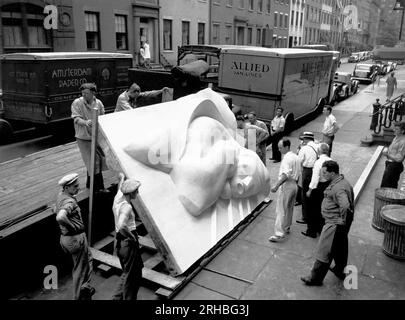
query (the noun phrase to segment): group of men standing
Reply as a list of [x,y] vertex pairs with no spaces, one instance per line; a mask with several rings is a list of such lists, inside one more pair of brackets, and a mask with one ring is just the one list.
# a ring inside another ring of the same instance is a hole
[[[65,176],[58,183],[62,189],[57,198],[55,209],[57,215],[56,219],[60,227],[61,236],[60,243],[63,250],[72,256],[73,264],[73,298],[77,300],[89,300],[96,291],[90,284],[92,271],[92,257],[87,240],[79,206],[76,197],[80,189],[78,173],[73,173]],[[136,197],[140,183],[133,179],[125,179],[124,175],[120,173],[117,193],[114,200],[112,209],[114,216],[116,236],[115,243],[115,250],[122,268],[122,276],[112,299],[117,300],[135,300],[141,282],[143,264],[139,249],[139,244],[135,221],[135,211],[131,202]],[[83,160],[87,170],[86,188],[90,188],[90,167],[92,131],[92,111],[97,109],[99,116],[105,113],[103,102],[96,98],[97,86],[92,83],[85,83],[80,88],[82,96],[73,101],[71,108],[76,140]],[[137,84],[133,83],[118,97],[116,105],[115,112],[133,109],[139,106],[160,100],[164,94],[169,92],[169,87],[158,90],[142,92]],[[110,192],[104,188],[102,171],[107,169],[103,152],[101,148],[97,146],[95,165],[94,184],[94,191],[99,194]]]

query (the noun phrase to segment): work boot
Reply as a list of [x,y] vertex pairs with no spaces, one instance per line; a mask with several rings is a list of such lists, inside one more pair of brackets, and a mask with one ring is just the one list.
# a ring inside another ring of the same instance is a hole
[[93,287],[83,287],[80,292],[80,295],[79,300],[92,300],[92,297],[95,293],[95,288]]
[[329,264],[316,260],[313,267],[311,271],[311,275],[306,277],[301,277],[301,279],[306,285],[311,286],[321,286],[326,275],[329,269]]
[[335,276],[339,279],[343,281],[344,279],[345,281],[346,275],[342,270],[339,270],[335,265],[333,268],[329,268],[330,271],[335,274]]

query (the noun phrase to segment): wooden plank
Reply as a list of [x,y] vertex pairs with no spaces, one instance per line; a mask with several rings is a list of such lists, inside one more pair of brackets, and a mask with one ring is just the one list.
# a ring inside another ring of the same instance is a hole
[[172,296],[174,292],[174,291],[163,288],[159,288],[159,289],[155,291],[155,294],[162,297],[166,299],[170,299]]
[[147,249],[155,251],[157,250],[156,246],[152,240],[149,235],[145,236],[139,236],[139,242],[141,246]]
[[147,259],[144,263],[144,265],[146,268],[153,269],[159,265],[159,264],[163,262],[163,258],[158,253]]
[[360,195],[368,179],[376,165],[382,154],[382,152],[384,148],[383,146],[379,146],[374,153],[372,157],[368,163],[366,167],[357,181],[353,189],[354,193],[354,200],[355,206],[360,197]]
[[[163,287],[170,290],[173,290],[181,284],[181,282],[184,278],[182,277],[178,278],[174,278],[164,274],[155,271],[145,267],[142,270],[142,277],[147,280],[162,286]],[[118,257],[105,253],[99,250],[93,249],[95,248],[90,248],[94,260],[96,260],[113,267],[121,270],[121,266]]]
[[98,250],[100,250],[104,248],[114,242],[114,237],[108,236],[106,237],[92,245],[92,247]]

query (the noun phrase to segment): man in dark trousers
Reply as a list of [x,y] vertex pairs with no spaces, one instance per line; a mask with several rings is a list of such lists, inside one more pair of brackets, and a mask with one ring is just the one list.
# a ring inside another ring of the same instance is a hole
[[271,122],[271,126],[270,131],[272,146],[272,158],[271,160],[276,163],[281,161],[281,154],[278,148],[278,143],[283,136],[284,131],[285,127],[285,119],[283,116],[283,108],[279,107],[276,110],[276,115],[272,121]]
[[58,183],[62,187],[62,191],[58,194],[55,209],[56,214],[56,219],[60,227],[61,232],[60,243],[63,250],[67,253],[71,254],[73,261],[73,298],[76,300],[91,300],[91,296],[95,293],[95,289],[90,284],[92,270],[92,257],[88,245],[84,230],[84,226],[81,215],[81,212],[75,197],[80,189],[78,178],[79,174],[73,173],[63,177]]
[[322,166],[322,173],[326,180],[331,182],[325,190],[324,197],[322,204],[322,215],[325,220],[325,224],[322,230],[315,255],[316,259],[310,275],[300,279],[308,286],[321,286],[329,268],[332,260],[336,261],[334,267],[330,269],[340,280],[345,280],[345,275],[344,270],[347,264],[348,254],[348,235],[354,216],[354,196],[353,189],[344,176],[339,174],[339,165],[334,161],[326,161]]
[[395,136],[392,142],[389,147],[384,149],[383,153],[386,157],[386,165],[381,184],[381,188],[398,188],[398,182],[401,174],[404,169],[403,162],[405,159],[405,122],[394,122],[394,132]]
[[112,300],[136,300],[138,291],[141,283],[143,263],[141,256],[136,228],[135,217],[135,212],[130,201],[135,199],[140,185],[139,181],[132,179],[125,180],[124,174],[120,174],[120,182],[118,186],[118,190],[113,203],[113,210],[115,223],[116,239],[115,251],[120,261],[122,269],[122,274],[117,288]]

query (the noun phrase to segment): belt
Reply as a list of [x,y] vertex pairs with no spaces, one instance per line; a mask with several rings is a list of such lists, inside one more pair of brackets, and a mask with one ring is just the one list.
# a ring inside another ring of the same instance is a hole
[[302,168],[307,169],[311,169],[312,171],[313,167],[305,167],[305,166]]
[[386,160],[386,162],[398,164],[402,164],[403,163],[401,160],[401,162],[390,160]]
[[69,232],[65,234],[61,234],[64,236],[74,236],[79,235],[84,233],[84,231],[80,231],[78,232]]

